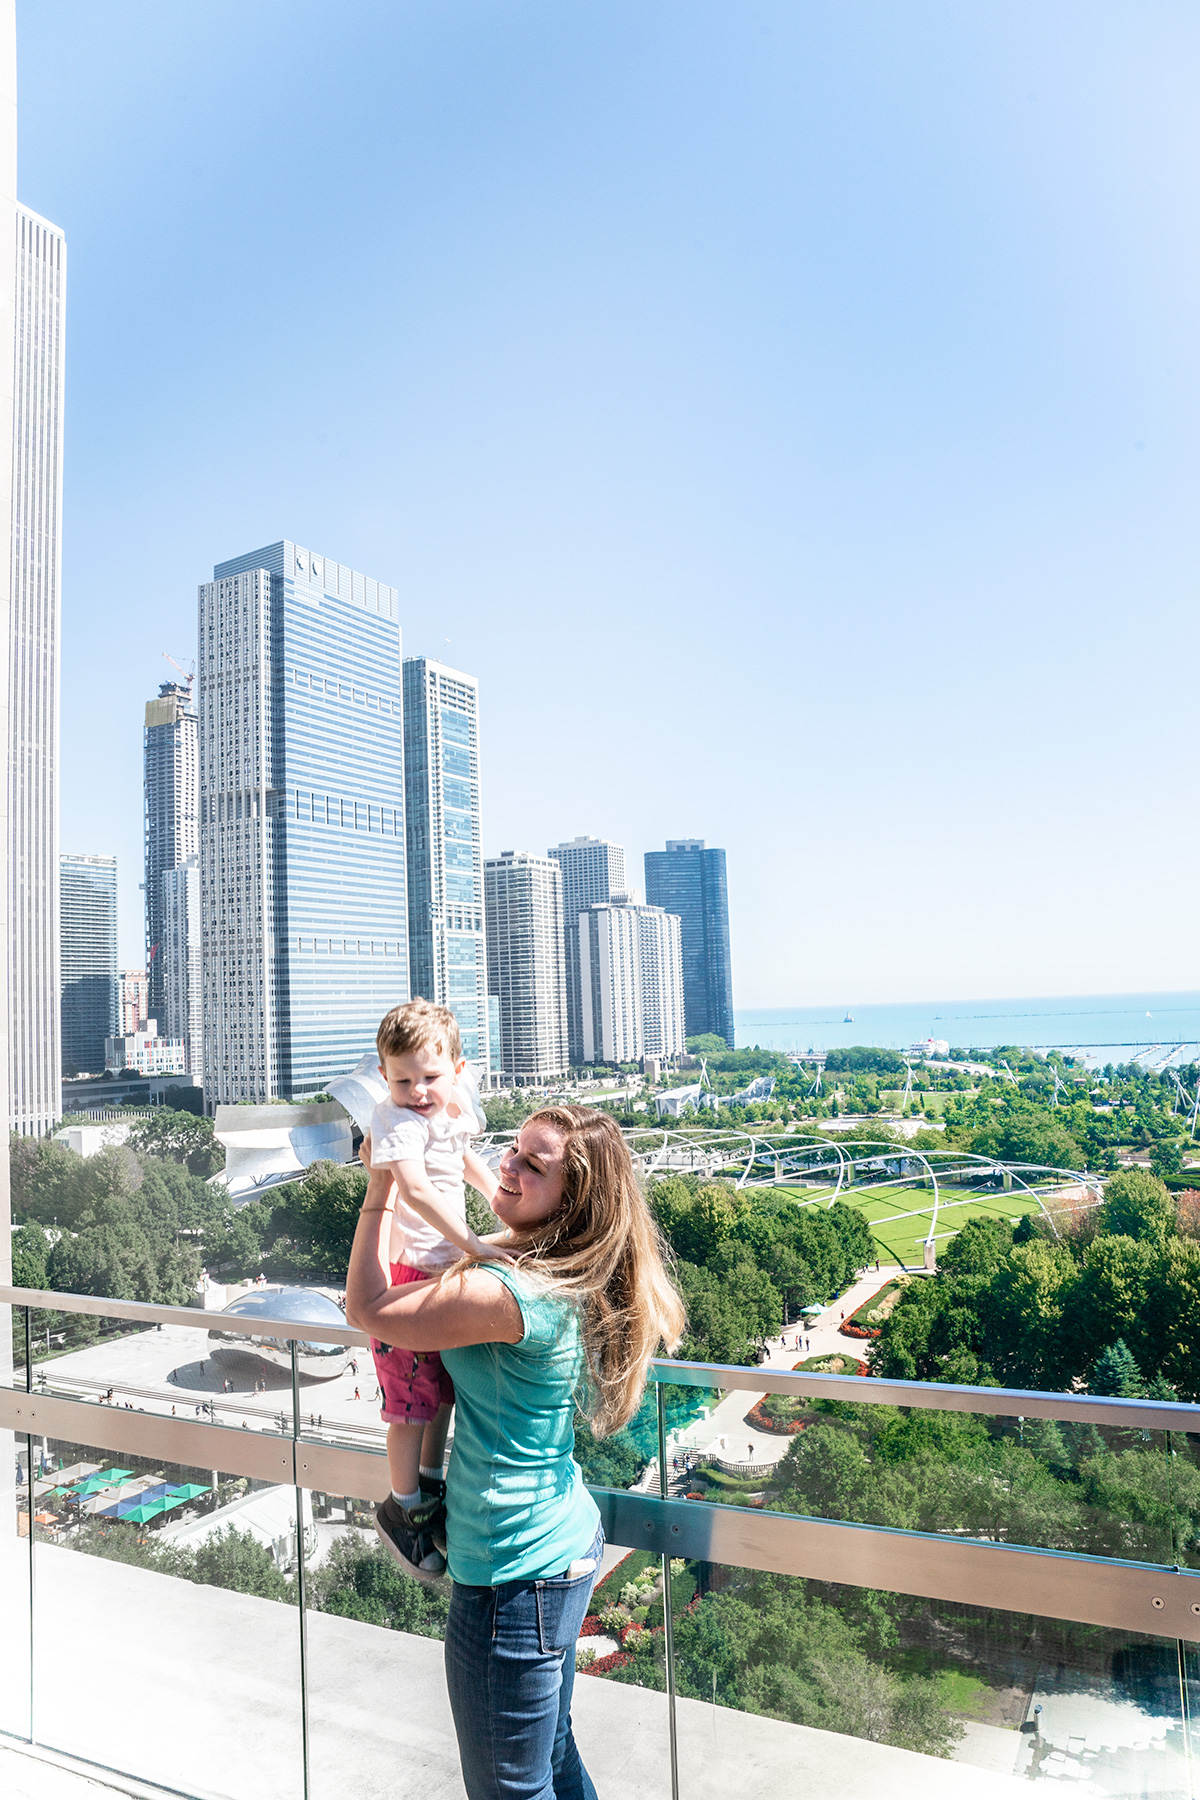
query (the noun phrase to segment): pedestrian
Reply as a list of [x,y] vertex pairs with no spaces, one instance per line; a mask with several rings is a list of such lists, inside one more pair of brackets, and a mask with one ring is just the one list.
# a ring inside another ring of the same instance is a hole
[[359,1387],[356,1385],[354,1390],[353,1399],[357,1402],[361,1397]]
[[748,1445],[748,1452],[747,1461],[749,1462],[753,1460],[754,1450],[753,1442]]
[[457,1394],[456,1432],[447,1481],[446,1556],[452,1585],[445,1637],[446,1676],[468,1800],[503,1800],[518,1793],[541,1800],[597,1800],[572,1735],[570,1713],[575,1649],[604,1546],[598,1515],[573,1456],[575,1397],[584,1374],[593,1428],[601,1438],[624,1426],[638,1409],[650,1361],[662,1342],[671,1352],[684,1330],[683,1308],[664,1271],[660,1242],[617,1123],[607,1114],[574,1105],[548,1107],[525,1120],[500,1165],[500,1182],[492,1200],[512,1262],[472,1261],[435,1281],[389,1288],[387,1191],[371,1181],[357,1227],[347,1285],[347,1321],[376,1338],[420,1352],[439,1349]]

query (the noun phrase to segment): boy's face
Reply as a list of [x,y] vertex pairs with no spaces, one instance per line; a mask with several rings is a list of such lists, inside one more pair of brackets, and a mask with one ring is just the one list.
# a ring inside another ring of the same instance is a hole
[[392,1102],[396,1105],[427,1116],[443,1111],[448,1103],[456,1077],[465,1066],[462,1060],[456,1064],[444,1050],[433,1044],[407,1052],[387,1055],[380,1065],[380,1072],[387,1083]]

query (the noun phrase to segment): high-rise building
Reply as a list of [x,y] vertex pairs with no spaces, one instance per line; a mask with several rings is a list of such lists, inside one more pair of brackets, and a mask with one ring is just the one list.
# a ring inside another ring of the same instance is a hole
[[725,850],[706,847],[704,840],[669,840],[664,851],[645,853],[646,900],[681,918],[683,979],[686,1036],[714,1033],[735,1048]]
[[489,992],[499,997],[502,1073],[516,1085],[540,1085],[560,1078],[568,1069],[561,869],[555,860],[507,850],[484,864],[485,910]]
[[145,1030],[149,1017],[149,985],[146,969],[120,971],[119,977],[118,1006],[118,1029],[120,1035],[129,1036]]
[[199,854],[199,770],[198,719],[192,703],[191,683],[168,682],[161,684],[158,697],[146,704],[143,745],[144,771],[144,894],[147,970],[150,984],[148,1016],[163,1024],[167,1007],[163,945],[163,874]]
[[584,1061],[620,1064],[653,1056],[665,1061],[683,1051],[683,1000],[680,920],[658,907],[638,904],[630,895],[614,894],[609,902],[593,905],[579,916],[579,976],[583,1015]]
[[403,660],[404,742],[410,982],[412,994],[449,1007],[459,1021],[464,1055],[486,1076],[490,1067],[483,895],[478,734],[478,684],[476,678],[421,656]]
[[160,1026],[166,1039],[183,1041],[186,1072],[203,1079],[203,995],[199,857],[195,854],[178,866],[162,871],[161,950],[165,1006]]
[[331,1076],[351,1068],[372,1045],[381,1016],[409,994],[399,601],[396,589],[283,540],[216,566],[213,580],[199,589],[200,865],[204,1014],[204,1084],[207,1105],[315,1094]]
[[61,955],[61,1035],[63,1067],[70,1073],[100,1073],[105,1067],[105,1040],[117,1036],[118,1016],[117,869],[116,857],[63,853],[60,859]]
[[59,689],[60,662],[62,453],[66,245],[62,231],[18,204],[15,234],[15,353],[13,381],[10,602],[8,644],[8,1018],[11,1128],[28,1136],[45,1133],[61,1114],[61,1061],[59,1032],[58,875]]
[[685,1047],[685,1020],[681,920],[656,905],[637,906],[642,990],[642,1055],[666,1062],[681,1055]]
[[547,854],[559,863],[562,870],[569,1056],[572,1066],[589,1061],[584,1049],[583,1004],[580,983],[580,912],[626,889],[625,854],[623,847],[605,840],[581,836],[550,848]]
[[577,923],[577,982],[581,996],[583,1042],[581,1059],[587,1063],[626,1063],[640,1060],[643,1053],[640,954],[640,940],[636,908],[623,903],[624,896],[615,896],[616,903],[599,903],[580,913]]

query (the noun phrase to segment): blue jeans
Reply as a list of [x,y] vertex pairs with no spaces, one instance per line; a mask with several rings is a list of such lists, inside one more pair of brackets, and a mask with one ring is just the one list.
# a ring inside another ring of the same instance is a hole
[[579,1757],[571,1729],[570,1707],[575,1670],[575,1646],[599,1567],[604,1537],[599,1530],[586,1558],[594,1569],[572,1581],[563,1576],[483,1587],[453,1584],[445,1641],[446,1677],[468,1800],[597,1800],[596,1790]]

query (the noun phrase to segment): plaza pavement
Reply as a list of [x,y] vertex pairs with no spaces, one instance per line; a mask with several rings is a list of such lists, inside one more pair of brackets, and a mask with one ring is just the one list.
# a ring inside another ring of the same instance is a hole
[[[746,1423],[746,1416],[763,1394],[732,1389],[712,1411],[680,1431],[668,1434],[668,1458],[683,1452],[712,1452],[732,1462],[774,1463],[780,1460],[793,1440],[787,1436],[762,1432]],[[878,1272],[873,1269],[859,1277],[849,1289],[810,1324],[789,1326],[781,1337],[769,1341],[763,1367],[788,1370],[809,1357],[839,1354],[863,1360],[867,1343],[840,1335],[842,1314],[847,1318],[900,1271],[897,1265],[883,1264]],[[657,1458],[645,1484],[657,1484]],[[807,1340],[807,1348],[797,1348],[797,1335]]]

